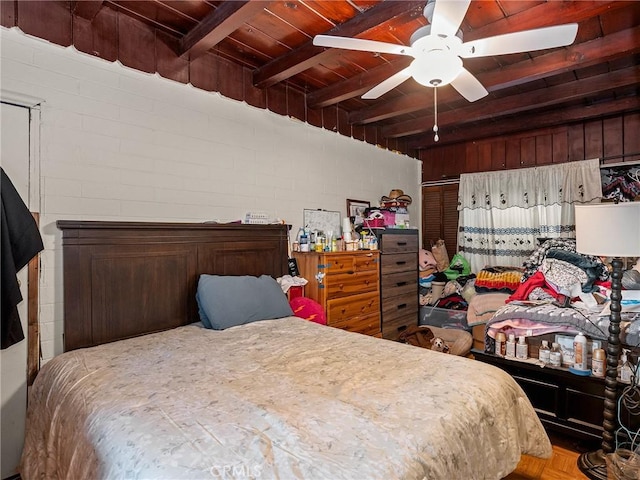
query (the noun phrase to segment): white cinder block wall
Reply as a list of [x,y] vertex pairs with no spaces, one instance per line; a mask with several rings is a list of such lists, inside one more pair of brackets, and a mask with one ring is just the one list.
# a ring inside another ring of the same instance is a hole
[[62,352],[63,296],[61,234],[54,223],[60,219],[159,221],[230,221],[243,218],[246,211],[262,210],[293,225],[293,233],[301,226],[304,207],[337,210],[346,215],[346,198],[369,200],[373,206],[393,188],[401,188],[415,200],[410,208],[412,225],[420,225],[420,162],[301,122],[185,85],[142,73],[24,35],[18,29],[0,29],[0,85],[4,98],[26,95],[40,99],[40,135],[34,184],[38,186],[35,205],[39,205],[45,250],[41,256],[40,315],[44,361]]

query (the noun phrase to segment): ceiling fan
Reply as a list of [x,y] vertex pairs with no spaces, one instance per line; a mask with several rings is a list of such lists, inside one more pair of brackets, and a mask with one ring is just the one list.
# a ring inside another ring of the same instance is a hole
[[410,38],[410,46],[400,45],[363,39],[322,35],[314,36],[313,44],[317,46],[411,56],[415,58],[408,67],[391,76],[362,95],[362,99],[376,99],[412,77],[420,84],[436,88],[449,84],[471,103],[489,94],[483,85],[467,70],[463,67],[462,59],[509,54],[565,46],[571,44],[575,39],[578,27],[577,23],[566,24],[523,31],[490,37],[463,43],[460,26],[472,0],[429,0],[424,9],[424,15],[430,23],[416,30]]

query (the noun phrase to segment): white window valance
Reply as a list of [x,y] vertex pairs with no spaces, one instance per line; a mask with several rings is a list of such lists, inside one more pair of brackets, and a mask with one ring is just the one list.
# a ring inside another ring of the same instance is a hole
[[466,208],[471,209],[481,208],[488,209],[495,208],[502,209],[514,207],[529,208],[535,205],[552,205],[566,203],[570,204],[591,202],[602,197],[602,189],[598,159],[589,160],[545,166],[503,171],[466,174],[460,175],[459,200],[459,210]]

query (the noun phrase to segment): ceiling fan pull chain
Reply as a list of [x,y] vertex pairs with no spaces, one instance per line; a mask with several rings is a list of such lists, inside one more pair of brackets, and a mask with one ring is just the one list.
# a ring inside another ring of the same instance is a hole
[[437,118],[437,88],[438,87],[434,88],[434,115],[435,113],[433,130],[434,132],[434,141],[437,142],[439,141],[438,131]]

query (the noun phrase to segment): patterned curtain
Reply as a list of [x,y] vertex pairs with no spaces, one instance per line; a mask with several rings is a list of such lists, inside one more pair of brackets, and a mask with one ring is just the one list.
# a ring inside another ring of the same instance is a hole
[[532,253],[541,238],[575,238],[574,203],[588,203],[601,200],[602,189],[598,159],[532,168],[461,175],[459,191],[459,227],[458,240],[459,252],[470,262],[472,271],[477,272],[486,266],[521,266]]

